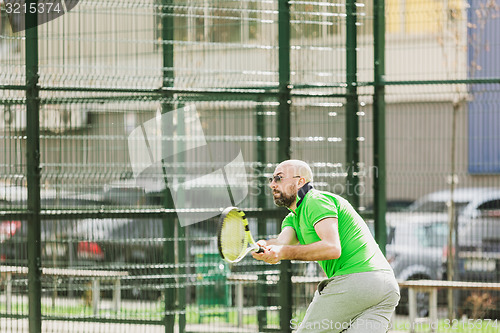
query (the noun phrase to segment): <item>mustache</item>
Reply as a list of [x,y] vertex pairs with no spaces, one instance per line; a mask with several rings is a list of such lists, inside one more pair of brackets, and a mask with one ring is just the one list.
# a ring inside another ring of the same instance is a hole
[[292,194],[293,195],[287,195],[283,192],[275,189],[274,191],[273,189],[274,202],[276,206],[281,207],[290,207],[290,206],[296,199],[296,195]]

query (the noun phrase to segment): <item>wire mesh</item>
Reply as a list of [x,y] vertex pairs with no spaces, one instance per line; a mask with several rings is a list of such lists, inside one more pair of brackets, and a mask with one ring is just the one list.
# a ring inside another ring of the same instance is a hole
[[[494,2],[449,1],[445,2],[411,1],[387,1],[386,31],[387,63],[386,81],[395,83],[387,85],[386,93],[387,183],[387,200],[397,209],[398,204],[411,203],[408,211],[389,213],[387,219],[389,229],[387,255],[399,280],[425,279],[476,282],[499,282],[499,276],[491,271],[496,255],[490,244],[499,244],[497,219],[492,217],[497,206],[498,177],[494,169],[498,159],[496,144],[498,137],[489,130],[489,122],[495,122],[498,111],[493,96],[497,94],[498,86],[492,87],[486,80],[475,83],[471,80],[496,77],[497,67],[490,62],[498,47],[498,40],[491,37],[491,30],[498,25],[498,6]],[[498,290],[439,290],[437,298],[438,303],[437,322],[413,324],[433,328],[439,332],[448,332],[458,328],[465,332],[493,331],[497,329],[498,307]],[[430,309],[428,293],[417,293],[416,315],[428,317]],[[405,327],[399,320],[409,311],[408,291],[403,289],[395,323],[396,327]]]
[[[284,212],[273,209],[266,183],[281,155],[279,127],[289,126],[280,118],[280,40],[278,34],[279,1],[206,1],[184,0],[100,1],[82,0],[66,14],[38,27],[39,113],[41,235],[41,312],[44,332],[175,331],[233,332],[290,331],[300,322],[323,274],[315,263],[292,262],[292,323],[280,323],[283,295],[280,291],[280,266],[266,265],[248,258],[233,267],[220,260],[215,242],[218,212],[232,201],[227,196],[228,185],[215,176],[196,179],[218,169],[236,147],[235,182],[230,187],[233,197],[247,189],[238,206],[248,212],[251,230],[256,240],[278,234]],[[499,283],[499,228],[498,69],[498,4],[494,1],[385,0],[385,94],[387,221],[387,256],[399,280],[425,279]],[[290,1],[290,75],[291,157],[307,161],[313,169],[316,188],[359,199],[359,209],[371,227],[375,196],[374,183],[379,175],[373,150],[376,144],[374,107],[375,8],[381,1]],[[28,247],[27,143],[32,134],[27,130],[25,66],[36,50],[26,49],[26,32],[12,33],[6,2],[0,2],[0,256],[3,292],[0,301],[0,331],[29,331]],[[438,323],[409,322],[408,296],[404,288],[391,331],[434,328],[439,332],[496,332],[500,296],[497,291],[471,290],[438,293]],[[428,294],[418,293],[417,314],[425,317],[430,312]],[[359,150],[359,161],[350,161],[352,149]],[[145,179],[137,179],[137,168],[147,172]],[[355,22],[355,41],[347,25]],[[165,116],[177,127],[167,127]]]

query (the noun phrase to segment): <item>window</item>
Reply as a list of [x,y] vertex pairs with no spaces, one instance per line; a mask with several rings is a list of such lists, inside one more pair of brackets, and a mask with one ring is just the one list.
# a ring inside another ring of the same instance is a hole
[[492,217],[496,217],[500,216],[500,199],[496,199],[498,200],[494,200],[488,201],[482,204],[477,208],[481,213],[481,215],[486,216]]
[[[500,173],[500,136],[497,125],[500,123],[500,106],[497,102],[500,94],[494,91],[484,92],[475,91],[476,89],[472,87],[472,94],[476,97],[469,104],[469,152],[468,156],[469,164],[469,172],[473,174],[496,174]],[[495,62],[492,57],[488,62],[490,63]],[[477,84],[477,89],[482,89],[481,87]]]
[[386,28],[388,33],[418,34],[427,33],[438,33],[442,31],[445,23],[449,24],[450,22],[463,20],[463,9],[467,4],[461,0],[450,0],[446,1],[434,0],[386,0]]
[[419,227],[417,231],[418,238],[419,240],[419,244],[424,247],[436,247],[441,248],[447,244],[448,228],[446,223],[441,223],[437,222],[432,224]]
[[[426,201],[422,202],[418,202],[410,207],[410,212],[431,213],[448,213],[448,203],[444,201]],[[455,208],[460,214],[463,210],[463,208],[470,202],[455,202]]]
[[[291,9],[291,38],[323,38],[340,33],[342,25],[345,25],[345,6],[334,2],[330,3],[322,3],[310,1],[310,3],[306,2],[294,3]],[[358,22],[361,13],[364,11],[364,6],[363,9],[358,9]]]
[[488,201],[478,206],[478,210],[482,211],[483,210],[496,210],[500,209],[500,199],[496,199],[498,200],[494,200]]
[[[474,84],[469,86],[471,98],[468,104],[468,144],[468,152],[469,172],[473,174],[500,174],[500,133],[497,128],[500,123],[500,93],[497,85],[483,84]],[[469,66],[468,78],[473,79],[496,77],[500,76],[500,64],[497,59],[500,51],[500,45],[497,37],[500,30],[500,7],[494,6],[486,8],[482,7],[483,1],[471,1],[469,20],[468,37],[469,41],[468,48],[468,58]]]
[[[258,3],[245,1],[241,3],[233,1],[225,1],[209,2],[197,0],[193,0],[186,3],[174,1],[174,5],[169,5],[168,9],[172,12],[172,16],[174,21],[174,39],[178,41],[191,41],[228,43],[237,42],[244,42],[249,39],[256,38],[258,26],[259,16],[263,14],[257,9]],[[162,0],[156,0],[155,20],[156,30],[156,38],[161,40],[162,32],[162,18],[161,14],[162,10]]]

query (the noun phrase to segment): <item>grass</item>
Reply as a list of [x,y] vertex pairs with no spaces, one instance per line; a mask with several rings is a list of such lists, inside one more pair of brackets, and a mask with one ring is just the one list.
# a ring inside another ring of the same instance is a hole
[[[222,323],[237,326],[254,326],[258,325],[256,313],[252,312],[241,317],[243,322],[239,323],[239,312],[236,308],[232,308],[212,306],[201,308],[195,305],[188,305],[185,312],[187,324],[210,323]],[[500,331],[500,320],[478,319],[463,319],[450,321],[446,319],[440,319],[437,324],[432,325],[427,322],[419,322],[412,324],[416,332],[428,332],[434,327],[436,332],[449,333],[459,332],[464,333],[496,333]],[[163,319],[163,302],[138,303],[133,307],[122,306],[121,312],[117,313],[109,309],[101,309],[98,316],[104,318],[135,320],[144,320],[159,321]],[[69,317],[83,317],[92,318],[94,315],[93,308],[77,302],[73,304],[65,304],[53,306],[49,304],[42,304],[42,316]],[[409,332],[412,326],[407,318],[398,316],[391,323],[391,328],[388,332]],[[13,302],[11,313],[18,315],[28,315],[28,302]],[[267,324],[275,326],[279,325],[279,311],[268,311]],[[295,323],[301,322],[306,308],[297,310],[293,318]],[[5,304],[0,304],[0,312],[5,314],[6,310]],[[200,319],[200,312],[204,313]]]
[[[456,319],[452,321],[445,319],[440,319],[437,324],[433,324],[431,328],[431,323],[425,322],[419,322],[412,324],[416,332],[430,332],[432,327],[437,332],[452,332],[483,333],[496,333],[500,331],[500,320],[491,319]],[[392,323],[391,327],[392,327],[391,331],[403,332],[410,331],[411,325],[409,321],[401,318],[397,318]]]
[[[209,323],[225,323],[236,326],[241,325],[251,326],[258,325],[257,316],[254,314],[243,314],[241,323],[239,323],[239,311],[235,308],[229,307],[205,306],[201,309],[195,305],[188,305],[185,312],[186,316],[186,321],[188,324]],[[153,302],[143,303],[137,302],[137,306],[133,308],[129,306],[123,306],[118,314],[110,309],[101,309],[96,317],[117,319],[124,318],[128,320],[144,320],[159,321],[163,319],[164,308],[163,302]],[[80,317],[91,318],[95,316],[92,307],[77,303],[71,304],[56,304],[56,307],[49,304],[42,304],[41,312],[43,316],[50,317]],[[22,315],[28,315],[29,310],[27,302],[13,302],[11,306],[11,310],[9,314]],[[279,325],[279,313],[276,311],[268,311],[267,321],[269,325]],[[6,313],[7,310],[5,304],[0,304],[0,313]]]

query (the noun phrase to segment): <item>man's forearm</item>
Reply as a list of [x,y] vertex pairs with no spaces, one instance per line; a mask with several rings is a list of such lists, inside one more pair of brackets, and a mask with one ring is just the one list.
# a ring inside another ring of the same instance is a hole
[[267,246],[268,245],[280,245],[277,238],[271,238],[273,239],[269,239],[265,240]]
[[323,240],[317,242],[305,245],[283,245],[280,254],[282,260],[291,260],[314,261],[323,260],[338,259],[341,254],[341,248],[335,245]]

